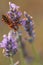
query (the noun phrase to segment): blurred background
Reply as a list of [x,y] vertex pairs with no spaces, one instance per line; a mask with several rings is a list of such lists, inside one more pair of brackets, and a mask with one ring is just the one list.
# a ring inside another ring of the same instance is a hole
[[[1,19],[2,15],[2,14],[6,13],[9,9],[9,5],[8,2],[10,1],[20,6],[20,10],[21,10],[23,14],[24,11],[28,11],[26,12],[31,15],[32,17],[33,15],[33,19],[35,24],[33,25],[35,25],[35,29],[36,37],[34,42],[33,42],[35,49],[37,52],[37,54],[38,52],[40,56],[43,61],[43,0],[0,0],[0,42],[2,40],[2,36],[3,34],[7,34],[9,31],[10,30],[8,26],[6,25],[8,24],[2,23]],[[34,57],[34,54],[32,50],[32,45],[28,42],[26,40],[26,49],[28,53],[28,54],[30,57]],[[6,59],[6,57],[4,57],[2,53],[2,49],[0,49],[0,65],[8,65],[6,64],[10,62],[8,61],[10,60]],[[23,37],[27,37],[28,36],[22,26],[21,29],[23,32]],[[19,59],[19,54],[17,52],[17,55],[13,58],[15,58],[14,62]]]

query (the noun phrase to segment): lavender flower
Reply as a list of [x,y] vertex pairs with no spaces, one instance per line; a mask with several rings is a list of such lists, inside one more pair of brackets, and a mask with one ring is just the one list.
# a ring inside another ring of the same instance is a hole
[[10,18],[14,21],[18,20],[21,16],[23,14],[19,11],[18,10],[20,7],[13,3],[9,2],[9,5],[10,9],[7,14],[9,14]]
[[0,48],[4,48],[5,50],[5,52],[4,52],[6,56],[12,56],[16,54],[18,46],[17,47],[17,42],[15,38],[14,40],[12,36],[11,36],[12,34],[9,36],[4,35],[3,38],[2,42],[0,44]]
[[24,12],[24,15],[25,17],[26,18],[22,19],[21,23],[30,37],[33,37],[30,39],[35,38],[34,26],[33,19],[32,21],[32,16],[28,15],[27,12]]

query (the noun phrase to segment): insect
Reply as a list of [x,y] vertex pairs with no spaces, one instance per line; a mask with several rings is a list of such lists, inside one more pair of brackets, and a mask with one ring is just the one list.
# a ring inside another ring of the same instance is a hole
[[18,19],[16,22],[12,22],[11,18],[7,15],[2,15],[2,21],[8,24],[9,27],[12,28],[16,31],[18,30],[18,25],[21,25],[18,23]]

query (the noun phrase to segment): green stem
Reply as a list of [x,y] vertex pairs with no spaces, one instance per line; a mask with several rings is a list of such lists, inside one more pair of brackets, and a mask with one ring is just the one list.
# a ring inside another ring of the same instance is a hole
[[10,57],[10,59],[11,65],[14,65],[13,61],[13,57]]
[[21,35],[19,35],[19,50],[20,60],[20,64],[23,65],[27,65],[25,59],[24,60],[23,55],[21,45],[22,42]]

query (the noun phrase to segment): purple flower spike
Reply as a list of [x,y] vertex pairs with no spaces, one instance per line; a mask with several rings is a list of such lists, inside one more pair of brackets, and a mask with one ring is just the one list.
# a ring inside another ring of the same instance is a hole
[[16,21],[18,21],[22,14],[19,10],[20,7],[13,3],[9,2],[9,6],[10,8],[8,12],[7,13],[10,17],[12,19],[13,23]]
[[8,35],[9,36],[3,35],[3,39],[1,43],[0,44],[0,48],[4,48],[5,50],[5,55],[9,57],[9,56],[13,55],[12,56],[16,54],[18,48],[17,41],[14,37],[13,39],[13,35],[15,35],[14,31],[12,34],[11,30]]
[[32,16],[28,15],[27,12],[24,12],[24,14],[25,18],[23,19],[22,19],[21,23],[26,31],[30,37],[32,37],[34,41],[35,36],[35,32],[33,32],[34,30],[34,24],[32,18]]

